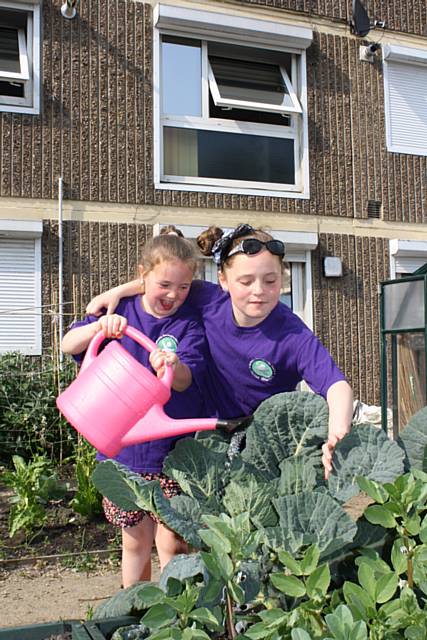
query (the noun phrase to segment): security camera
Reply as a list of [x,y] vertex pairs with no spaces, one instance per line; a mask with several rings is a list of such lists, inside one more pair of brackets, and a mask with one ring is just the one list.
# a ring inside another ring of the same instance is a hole
[[376,51],[380,49],[380,45],[377,43],[373,43],[367,46],[368,54],[373,55],[377,52]]
[[366,46],[359,46],[359,60],[366,61],[372,63],[374,62],[376,56],[376,52],[380,49],[380,45],[377,43],[372,43]]
[[76,16],[77,12],[76,8],[77,2],[77,0],[67,0],[62,4],[61,9],[61,13],[64,18],[68,19],[72,19]]

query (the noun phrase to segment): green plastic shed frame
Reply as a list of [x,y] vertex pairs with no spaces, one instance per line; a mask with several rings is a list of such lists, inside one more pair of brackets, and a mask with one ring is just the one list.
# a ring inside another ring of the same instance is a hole
[[[418,390],[417,402],[423,406],[427,404],[426,364],[427,358],[427,263],[409,276],[384,282],[380,286],[381,366],[381,390],[382,428],[387,432],[387,410],[391,400],[393,416],[393,437],[397,437],[404,424],[400,424],[399,416],[402,404],[405,400],[399,392],[401,376],[403,375],[401,363],[399,359],[399,343],[412,334],[424,340],[424,345],[419,354],[423,359],[420,368],[421,374],[416,382]],[[391,394],[388,386],[391,379]]]

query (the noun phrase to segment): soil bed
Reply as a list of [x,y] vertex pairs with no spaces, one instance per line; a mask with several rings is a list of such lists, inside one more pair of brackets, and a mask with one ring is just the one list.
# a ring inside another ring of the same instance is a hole
[[25,625],[55,621],[63,619],[83,619],[89,617],[91,612],[102,600],[111,596],[120,588],[120,532],[106,522],[102,514],[90,523],[67,506],[73,495],[72,490],[60,501],[52,502],[47,509],[47,522],[41,531],[28,540],[21,531],[10,539],[8,529],[9,498],[12,494],[10,488],[0,485],[0,627]]

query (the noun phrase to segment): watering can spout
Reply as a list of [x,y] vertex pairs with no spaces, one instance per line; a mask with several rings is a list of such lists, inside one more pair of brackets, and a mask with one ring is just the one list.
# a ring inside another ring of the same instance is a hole
[[197,431],[220,429],[231,433],[241,428],[245,428],[250,422],[253,416],[248,416],[230,420],[220,420],[216,418],[203,418],[173,419],[166,415],[161,405],[154,405],[132,428],[129,432],[122,437],[122,445],[123,447],[152,440],[183,435],[193,433]]
[[217,429],[225,431],[229,433],[233,433],[241,429],[245,429],[252,422],[253,416],[249,415],[250,416],[245,416],[237,418],[226,420],[222,420],[218,419],[216,426]]

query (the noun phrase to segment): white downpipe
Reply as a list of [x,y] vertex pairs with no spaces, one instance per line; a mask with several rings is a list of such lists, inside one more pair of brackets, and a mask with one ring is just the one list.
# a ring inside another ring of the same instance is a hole
[[[58,180],[58,324],[59,344],[61,344],[63,335],[63,179],[61,175]],[[59,361],[62,369],[63,355],[61,347],[59,350]]]

